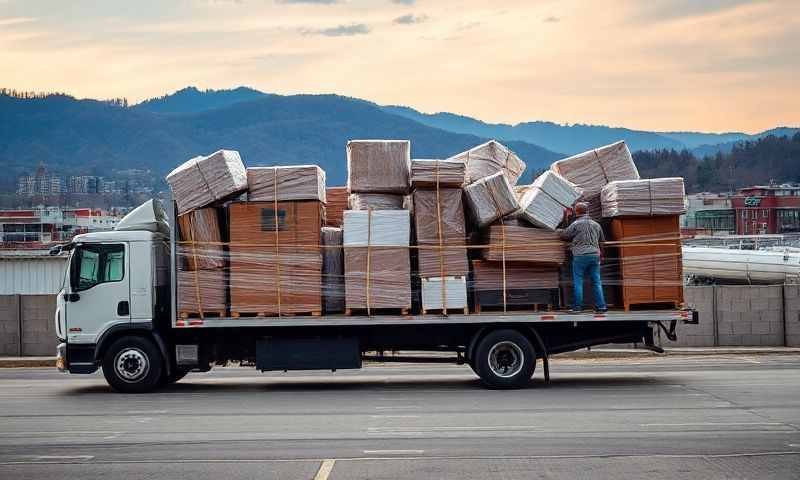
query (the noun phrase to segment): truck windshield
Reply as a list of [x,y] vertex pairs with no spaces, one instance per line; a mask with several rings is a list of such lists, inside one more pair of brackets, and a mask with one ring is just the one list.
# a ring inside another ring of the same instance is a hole
[[121,281],[124,276],[124,244],[119,244],[103,245],[83,245],[76,249],[72,256],[77,256],[72,264],[78,266],[77,284],[74,288],[76,292],[87,290],[101,283]]

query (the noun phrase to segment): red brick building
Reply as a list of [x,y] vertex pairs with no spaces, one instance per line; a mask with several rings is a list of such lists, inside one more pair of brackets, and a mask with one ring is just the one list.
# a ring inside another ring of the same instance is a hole
[[731,198],[732,207],[735,209],[737,234],[742,235],[791,233],[800,232],[800,185],[771,185],[767,186],[755,186],[739,189],[736,195]]

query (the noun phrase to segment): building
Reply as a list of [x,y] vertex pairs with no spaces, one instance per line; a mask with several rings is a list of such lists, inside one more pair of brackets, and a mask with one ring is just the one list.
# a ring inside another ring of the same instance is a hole
[[39,207],[30,209],[8,210],[0,210],[0,248],[14,248],[27,249],[41,247],[51,243],[64,242],[70,240],[74,235],[87,232],[112,229],[121,218],[117,212],[109,212],[99,209],[83,208]]
[[735,211],[732,206],[730,195],[723,193],[714,193],[704,192],[687,196],[687,213],[681,216],[680,222],[682,231],[686,234],[721,235],[732,234],[736,232],[736,222]]
[[26,175],[18,177],[17,190],[17,194],[22,195],[46,195],[59,194],[64,192],[64,182],[63,178],[48,173],[43,165],[40,165],[34,175]]
[[783,184],[781,185],[753,186],[739,189],[736,195],[731,198],[732,205],[735,210],[736,224],[736,232],[740,235],[800,233],[800,185],[794,184]]
[[102,184],[103,180],[102,177],[83,175],[81,176],[69,176],[67,183],[67,189],[69,193],[98,193],[102,191]]

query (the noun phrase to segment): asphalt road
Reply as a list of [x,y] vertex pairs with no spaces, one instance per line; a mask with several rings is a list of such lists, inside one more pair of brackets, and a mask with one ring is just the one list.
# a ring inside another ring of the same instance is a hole
[[482,388],[467,366],[372,366],[360,371],[260,374],[250,369],[224,368],[205,374],[192,374],[179,383],[155,394],[123,395],[112,393],[100,376],[66,376],[49,369],[0,369],[0,478],[106,478],[277,479],[417,479],[643,478],[658,479],[799,478],[800,466],[800,355],[750,356],[720,356],[554,361],[550,386],[538,380],[522,391],[491,391]]

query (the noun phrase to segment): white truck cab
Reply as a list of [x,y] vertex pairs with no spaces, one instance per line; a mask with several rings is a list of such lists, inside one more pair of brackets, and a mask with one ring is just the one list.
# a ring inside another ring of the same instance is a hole
[[[55,317],[57,335],[62,343],[58,349],[57,363],[61,370],[73,373],[92,373],[103,363],[103,356],[116,338],[134,331],[152,331],[158,322],[169,322],[169,235],[164,231],[163,212],[158,203],[151,200],[128,214],[113,231],[82,234],[75,237],[71,243],[59,249],[71,251],[62,289],[57,296],[57,307]],[[118,352],[121,371],[116,372],[123,377],[144,373],[149,366],[143,362],[148,360],[136,352]]]

